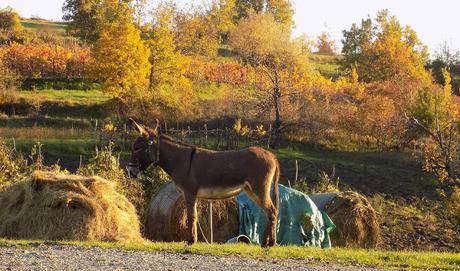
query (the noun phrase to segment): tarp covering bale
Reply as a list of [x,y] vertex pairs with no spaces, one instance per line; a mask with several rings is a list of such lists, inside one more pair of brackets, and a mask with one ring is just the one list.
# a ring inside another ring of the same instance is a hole
[[18,239],[72,240],[107,241],[138,241],[143,240],[140,233],[140,223],[134,207],[124,196],[116,192],[113,183],[98,177],[85,177],[36,171],[30,177],[7,188],[4,192],[0,193],[0,237]]
[[[305,194],[299,191],[279,184],[279,209],[277,231],[277,243],[283,245],[292,245],[316,247],[330,248],[331,244],[329,236],[330,232],[334,230],[335,226],[326,213],[318,209],[314,202]],[[258,206],[250,199],[246,193],[240,193],[236,198],[240,206],[240,234],[244,234],[248,236],[253,243],[261,244],[265,228],[268,222],[267,217],[263,209]]]
[[[186,240],[187,232],[187,224],[185,207],[182,194],[177,189],[173,182],[169,182],[163,186],[150,203],[147,210],[145,233],[147,238],[156,241],[182,241]],[[223,243],[229,239],[238,235],[239,223],[239,216],[238,205],[234,199],[226,200],[213,200],[213,241]],[[204,200],[199,200],[197,205],[198,219],[198,241],[209,241],[210,237],[208,206],[208,201]]]
[[331,232],[331,239],[333,246],[373,248],[377,247],[380,239],[380,229],[375,210],[372,207],[368,200],[363,196],[355,192],[323,193],[310,195],[310,197],[320,209],[326,212],[332,220],[336,226],[335,230]]

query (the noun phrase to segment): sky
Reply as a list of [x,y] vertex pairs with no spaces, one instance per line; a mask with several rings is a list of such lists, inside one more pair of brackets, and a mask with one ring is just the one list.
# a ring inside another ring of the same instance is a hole
[[[310,38],[315,38],[323,31],[330,33],[340,47],[342,35],[342,30],[349,29],[353,23],[360,23],[361,19],[369,17],[374,18],[379,10],[388,9],[404,25],[410,25],[418,34],[423,43],[429,46],[430,52],[434,52],[442,43],[447,42],[452,49],[460,50],[460,23],[459,19],[460,1],[456,0],[383,0],[318,0],[314,1],[302,0],[293,0],[295,11],[295,24],[294,35],[307,34]],[[22,17],[38,16],[42,18],[54,20],[62,20],[62,4],[64,0],[0,0],[0,7],[10,6],[19,12]],[[193,1],[178,0],[176,1],[184,3]]]

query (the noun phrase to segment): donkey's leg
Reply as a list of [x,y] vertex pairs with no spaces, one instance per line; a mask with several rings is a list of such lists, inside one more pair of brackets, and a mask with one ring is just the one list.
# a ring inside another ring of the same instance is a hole
[[262,247],[274,246],[276,243],[276,225],[277,221],[278,211],[272,202],[269,190],[267,194],[267,192],[263,190],[259,191],[254,191],[251,189],[246,189],[245,191],[252,200],[264,210],[267,216],[267,222],[261,242]]
[[197,202],[196,195],[190,195],[186,194],[185,197],[185,202],[187,214],[187,242],[189,245],[193,244],[197,242]]

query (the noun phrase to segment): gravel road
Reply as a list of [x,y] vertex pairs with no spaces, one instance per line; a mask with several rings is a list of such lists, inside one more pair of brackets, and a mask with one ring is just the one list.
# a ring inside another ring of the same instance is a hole
[[315,271],[338,270],[373,270],[378,271],[382,269],[373,269],[356,266],[343,267],[334,265],[316,265],[300,260],[281,260],[251,259],[239,257],[224,257],[156,252],[130,251],[115,249],[90,248],[56,245],[52,246],[41,245],[34,247],[0,246],[0,270],[122,270],[242,270],[310,270]]

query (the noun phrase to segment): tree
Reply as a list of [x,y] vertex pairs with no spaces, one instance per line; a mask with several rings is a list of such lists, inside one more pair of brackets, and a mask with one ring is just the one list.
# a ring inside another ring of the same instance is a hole
[[67,30],[70,34],[81,38],[83,41],[93,43],[98,39],[101,31],[104,24],[113,22],[123,17],[133,17],[133,10],[130,4],[131,0],[65,0],[62,10],[63,12],[63,20],[68,21],[68,26]]
[[318,35],[317,41],[317,45],[318,53],[328,55],[335,55],[336,45],[335,46],[335,41],[333,40],[332,39],[328,33],[324,32],[323,31],[319,37]]
[[341,63],[343,68],[349,71],[354,64],[361,80],[365,82],[390,80],[396,78],[406,79],[415,78],[429,82],[431,79],[424,67],[427,57],[427,49],[420,41],[415,31],[409,26],[402,27],[396,17],[390,16],[387,10],[381,10],[373,22],[371,19],[362,20],[360,28],[354,23],[349,31],[343,31],[344,36],[342,52],[344,56]]
[[189,12],[178,13],[176,17],[177,29],[177,45],[181,52],[186,55],[200,55],[213,57],[217,55],[217,51],[219,46],[219,32],[216,26],[208,15],[197,11]]
[[8,43],[21,41],[24,37],[20,37],[20,33],[23,32],[23,28],[20,22],[19,16],[17,12],[10,8],[6,8],[4,9],[0,9],[0,44],[8,44]]
[[418,127],[424,134],[429,136],[433,144],[425,144],[423,152],[425,156],[424,167],[426,170],[434,173],[442,180],[460,184],[460,124],[459,120],[460,114],[460,108],[458,103],[456,103],[452,93],[452,89],[450,83],[450,73],[444,68],[443,73],[445,84],[443,88],[423,88],[418,91],[415,103],[411,109],[411,117],[407,118]]
[[236,14],[235,19],[238,21],[243,18],[246,18],[254,14],[270,13],[274,17],[275,21],[279,23],[288,25],[289,27],[293,27],[293,16],[294,12],[291,1],[287,0],[236,0],[235,4]]
[[275,138],[279,136],[282,122],[282,99],[287,95],[285,86],[290,83],[283,80],[282,74],[286,72],[302,72],[306,70],[307,57],[303,54],[301,49],[298,44],[290,41],[290,29],[287,25],[278,23],[271,14],[258,14],[241,20],[237,28],[230,34],[230,44],[240,56],[243,61],[263,73],[267,78],[267,88],[262,87],[262,91],[267,91],[268,97],[263,98],[261,102],[273,110],[275,114],[275,119],[273,125],[273,131]]
[[175,7],[170,4],[163,3],[156,7],[153,15],[154,21],[151,28],[148,33],[148,44],[151,51],[150,60],[151,65],[150,78],[150,89],[154,89],[161,84],[177,85],[188,81],[185,77],[188,62],[187,57],[183,56],[177,49],[175,43],[175,39],[174,26],[173,22],[174,18]]
[[227,42],[228,38],[229,32],[235,28],[234,19],[236,15],[235,0],[212,0],[211,6],[207,12],[207,15],[212,23],[215,27],[218,33],[221,43]]
[[10,8],[0,9],[0,31],[5,32],[15,32],[20,31],[22,30],[22,26],[20,22],[19,16],[17,12]]
[[[434,58],[428,63],[428,66],[431,70],[436,80],[439,84],[445,84],[444,80],[443,71],[444,69],[448,69],[452,77],[460,76],[460,51],[456,51],[451,48],[447,42],[445,42],[436,50],[434,54]],[[459,90],[459,81],[453,80],[452,85],[457,95],[460,95]]]
[[148,78],[150,70],[150,64],[148,61],[150,54],[148,48],[141,39],[139,30],[135,28],[134,23],[127,21],[120,21],[105,24],[100,33],[100,37],[94,45],[93,52],[96,63],[94,70],[94,75],[103,85],[103,90],[111,94],[118,99],[121,113],[123,114],[122,106],[126,97],[140,95],[146,90],[149,82]]

